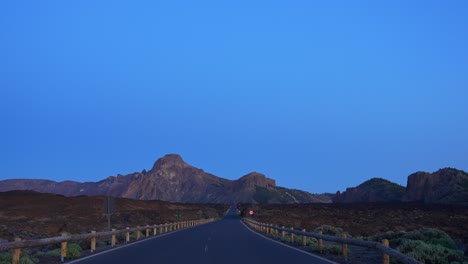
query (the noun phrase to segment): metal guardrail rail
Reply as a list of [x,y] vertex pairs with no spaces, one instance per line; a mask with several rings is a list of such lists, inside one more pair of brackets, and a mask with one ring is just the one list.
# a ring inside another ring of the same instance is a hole
[[373,249],[378,250],[384,254],[383,262],[388,264],[389,258],[385,258],[385,255],[392,257],[401,262],[407,264],[422,264],[415,259],[399,252],[396,250],[388,247],[388,243],[387,245],[377,242],[366,241],[348,238],[342,238],[334,236],[329,235],[325,235],[317,233],[305,232],[297,230],[281,227],[271,225],[257,222],[247,218],[242,219],[249,225],[255,229],[259,231],[263,231],[267,233],[271,233],[271,230],[276,230],[279,232],[286,232],[290,234],[294,234],[305,237],[312,237],[318,239],[342,244],[343,245],[351,245]]

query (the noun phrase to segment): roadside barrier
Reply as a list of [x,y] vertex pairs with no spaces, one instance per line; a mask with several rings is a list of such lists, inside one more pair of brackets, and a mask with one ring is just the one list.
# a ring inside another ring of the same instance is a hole
[[294,243],[294,236],[297,235],[302,237],[302,246],[305,246],[307,237],[312,237],[318,239],[318,248],[320,251],[323,247],[323,240],[338,243],[340,243],[342,247],[342,254],[347,261],[348,253],[348,245],[351,245],[368,248],[375,249],[382,252],[382,264],[390,264],[390,256],[405,264],[422,264],[415,259],[405,255],[389,247],[389,241],[385,239],[381,243],[347,238],[346,233],[339,237],[328,235],[323,235],[321,231],[318,233],[305,232],[305,228],[301,231],[292,229],[293,227],[289,228],[274,226],[270,224],[260,223],[247,218],[242,219],[248,226],[257,231],[276,236],[278,237],[281,231],[281,237],[283,240],[287,233],[289,234],[291,243]]
[[35,247],[52,244],[61,243],[61,261],[63,262],[67,255],[67,243],[73,241],[91,240],[90,241],[91,252],[96,251],[96,239],[99,238],[106,237],[111,238],[111,246],[114,247],[117,243],[116,235],[123,234],[125,233],[125,243],[130,243],[130,233],[136,233],[136,240],[140,240],[142,235],[142,231],[144,231],[145,236],[149,238],[151,229],[153,236],[155,236],[177,230],[184,229],[204,224],[215,221],[215,217],[209,219],[204,219],[154,225],[139,226],[132,228],[127,227],[126,229],[118,230],[112,229],[112,231],[100,232],[92,231],[88,234],[70,235],[63,233],[62,236],[50,238],[31,240],[21,240],[21,238],[15,238],[15,242],[0,243],[0,251],[5,251],[12,250],[12,264],[17,264],[19,261],[21,253],[21,249]]

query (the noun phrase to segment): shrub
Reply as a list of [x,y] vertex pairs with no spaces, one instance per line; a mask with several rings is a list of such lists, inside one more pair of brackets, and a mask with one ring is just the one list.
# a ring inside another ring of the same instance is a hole
[[[72,259],[79,258],[81,255],[81,247],[77,244],[68,244],[67,247],[67,257],[68,259]],[[51,250],[45,253],[46,256],[49,257],[57,257],[57,258],[61,256],[61,249],[58,248],[58,249]]]
[[72,259],[79,258],[81,255],[81,251],[82,251],[81,247],[77,244],[69,244],[67,247],[67,258]]
[[55,249],[53,250],[47,251],[45,254],[45,256],[50,257],[60,257],[61,255],[61,250],[59,249]]
[[439,264],[462,263],[464,260],[463,252],[459,250],[450,249],[445,247],[441,245],[428,244],[420,240],[406,240],[396,249],[400,252],[416,259],[426,264]]
[[[342,253],[342,247],[338,245],[323,245],[321,253],[327,255],[341,255]],[[318,245],[312,245],[311,247],[311,251],[314,252],[320,252]],[[349,253],[350,252],[348,248],[348,255]]]
[[283,237],[282,236],[281,241],[285,243],[290,243],[290,237],[286,235],[286,236]]
[[445,232],[441,230],[433,228],[423,228],[423,229],[411,231],[403,235],[403,238],[414,240],[428,241],[430,239],[439,238],[446,239],[450,239],[450,236]]
[[307,245],[311,245],[319,243],[317,242],[319,241],[315,238],[307,238]]
[[320,230],[324,234],[339,236],[342,234],[346,234],[348,237],[352,237],[346,232],[344,232],[342,228],[339,228],[331,226],[325,225],[323,225],[318,227],[313,231],[317,234]]
[[[1,254],[0,255],[0,264],[11,264],[12,262],[12,254],[10,253],[3,253]],[[29,256],[25,254],[21,254],[20,260],[19,260],[18,264],[34,264],[34,263],[30,258]]]

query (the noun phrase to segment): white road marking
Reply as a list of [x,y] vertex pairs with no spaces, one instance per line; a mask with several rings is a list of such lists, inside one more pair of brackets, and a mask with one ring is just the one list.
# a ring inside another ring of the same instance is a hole
[[241,224],[248,230],[255,234],[268,240],[273,242],[291,249],[295,250],[313,257],[317,258],[326,262],[334,264],[339,264],[337,263],[332,261],[321,257],[316,255],[299,249],[285,244],[278,241],[272,239],[256,232],[251,229],[247,226],[240,220]]
[[207,253],[208,249],[208,245],[205,245],[205,253]]
[[95,257],[104,254],[117,250],[131,246],[141,243],[147,242],[152,240],[155,239],[169,235],[187,230],[209,224],[214,222],[209,222],[203,224],[191,227],[186,229],[182,229],[174,231],[171,231],[167,233],[161,234],[157,234],[159,235],[151,237],[140,241],[134,242],[120,246],[101,252],[97,253],[93,253],[93,255],[91,255],[75,260],[69,262],[65,262],[66,264],[79,263],[80,261]]

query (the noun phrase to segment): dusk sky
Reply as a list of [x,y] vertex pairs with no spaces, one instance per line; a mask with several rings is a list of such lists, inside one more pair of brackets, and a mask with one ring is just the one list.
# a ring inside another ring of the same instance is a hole
[[255,170],[276,180],[278,185],[316,193],[333,192],[357,185],[373,177],[382,177],[406,186],[407,175],[417,171],[434,171],[444,167],[453,167],[468,171],[468,1],[370,1],[89,1],[85,0],[37,1],[0,1],[0,180],[14,178],[39,178],[55,180],[98,181],[112,175],[125,174],[151,168],[155,160],[169,153],[179,153],[186,162],[221,177],[235,179]]

